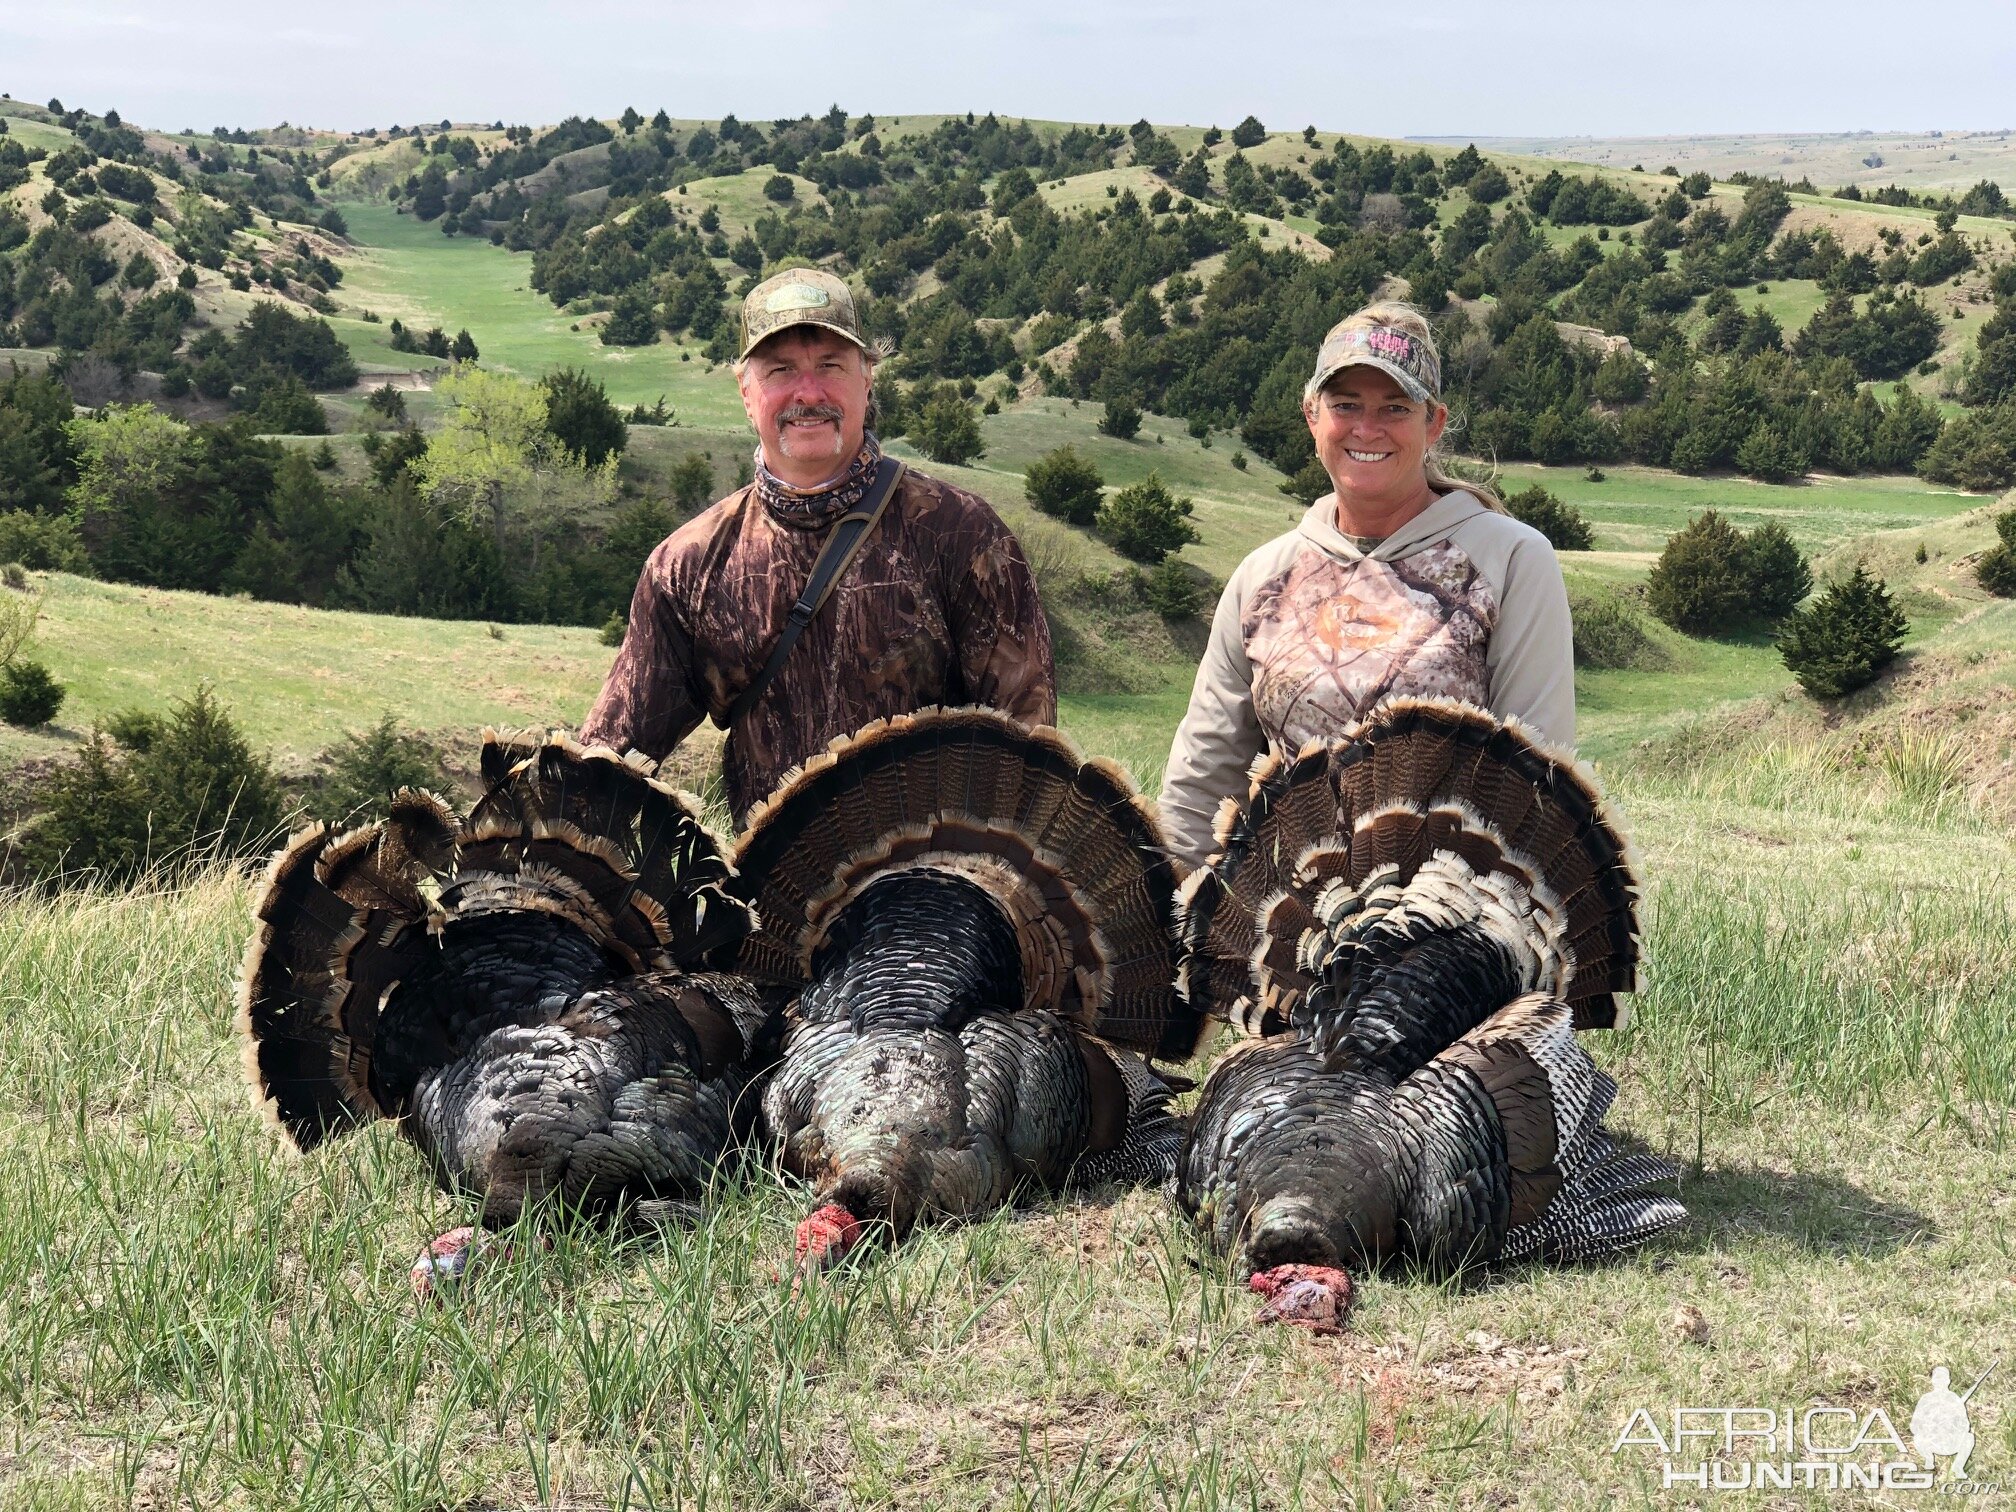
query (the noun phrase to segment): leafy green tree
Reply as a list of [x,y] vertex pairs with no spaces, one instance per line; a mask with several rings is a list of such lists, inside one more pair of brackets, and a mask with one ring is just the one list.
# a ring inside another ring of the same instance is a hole
[[63,501],[63,480],[58,468],[46,458],[30,417],[18,411],[0,407],[0,511],[53,509]]
[[91,547],[95,565],[112,576],[151,581],[159,559],[175,551],[173,520],[163,518],[167,502],[177,494],[189,476],[188,429],[150,405],[112,406],[92,418],[79,418],[70,424],[79,464],[79,478],[70,495],[72,508]]
[[1997,492],[2016,483],[2016,403],[2005,401],[1994,408],[1973,410],[1945,423],[1934,442],[1924,451],[1917,464],[1918,473],[1930,481],[1946,483],[1974,492]]
[[453,507],[419,494],[408,471],[401,470],[384,492],[375,496],[364,524],[366,541],[355,560],[339,574],[331,605],[380,613],[454,619],[504,617],[512,610],[512,596],[503,561],[487,534]]
[[[38,513],[26,510],[0,510],[0,563],[19,564],[30,570],[69,572],[88,576],[92,568],[75,520],[67,514]],[[0,650],[4,650],[4,638],[0,638]]]
[[1688,525],[1670,537],[1647,580],[1647,603],[1653,614],[1668,624],[1691,634],[1710,634],[1729,628],[1747,614],[1749,578],[1743,534],[1712,508],[1689,521]]
[[1038,192],[1036,182],[1029,170],[1018,165],[1007,169],[997,177],[991,197],[991,204],[995,214],[1005,216],[1018,205]]
[[1737,449],[1735,460],[1738,469],[1747,475],[1768,482],[1779,483],[1800,475],[1804,470],[1804,459],[1797,454],[1781,432],[1772,424],[1764,421],[1756,426]]
[[1850,578],[1827,589],[1814,604],[1787,617],[1776,643],[1786,665],[1806,691],[1817,698],[1835,699],[1868,685],[1896,658],[1909,624],[1884,585],[1859,562]]
[[0,667],[0,722],[23,728],[36,728],[50,723],[61,709],[67,691],[41,662],[17,657]]
[[1512,185],[1502,170],[1495,164],[1487,163],[1471,176],[1463,186],[1467,196],[1474,204],[1482,206],[1493,204],[1508,198],[1512,191]]
[[1907,387],[1900,386],[1891,405],[1886,409],[1871,438],[1869,462],[1875,468],[1910,471],[1940,437],[1944,422],[1938,409]]
[[320,435],[328,432],[327,418],[320,403],[298,377],[291,373],[283,373],[276,377],[264,378],[249,388],[247,394],[253,426],[263,435]]
[[1151,289],[1141,288],[1122,310],[1121,327],[1124,336],[1132,338],[1149,338],[1160,335],[1168,329],[1161,304]]
[[255,856],[272,845],[281,830],[286,811],[278,778],[268,763],[252,749],[208,685],[200,685],[192,696],[175,704],[166,719],[148,720],[145,750],[120,751],[108,735],[97,731],[81,750],[79,762],[58,770],[45,795],[45,809],[19,849],[30,874],[46,881],[91,876],[113,883],[129,882],[150,871],[175,875],[219,858]]
[[1768,522],[1747,533],[1743,546],[1744,569],[1750,586],[1750,614],[1767,621],[1779,621],[1796,609],[1812,589],[1813,580],[1809,565],[1786,529],[1776,522]]
[[388,381],[370,392],[366,398],[366,408],[377,417],[396,425],[405,424],[408,412],[402,392]]
[[[439,382],[435,392],[446,407],[442,422],[412,470],[422,492],[470,520],[487,519],[498,559],[537,573],[541,544],[557,530],[578,526],[613,498],[615,463],[611,455],[598,467],[583,467],[567,454],[548,428],[546,390],[513,377],[471,366],[458,366]],[[527,551],[514,551],[512,537]]]
[[1105,434],[1121,440],[1131,440],[1139,431],[1142,418],[1139,408],[1125,397],[1113,397],[1105,401],[1097,428]]
[[1095,465],[1068,444],[1052,450],[1031,464],[1025,476],[1025,494],[1031,504],[1043,513],[1077,526],[1092,526],[1102,499],[1103,479]]
[[640,346],[656,343],[659,331],[659,324],[650,294],[640,287],[619,296],[599,333],[601,344],[615,346]]
[[388,710],[369,730],[348,732],[340,742],[324,751],[318,760],[324,772],[313,790],[309,807],[314,817],[342,828],[381,820],[389,811],[391,797],[404,788],[433,789],[443,786],[439,754],[425,740],[401,730],[394,715]]
[[713,463],[702,452],[689,452],[669,470],[668,484],[675,503],[682,512],[691,515],[711,502],[715,488]]
[[1612,404],[1632,404],[1644,398],[1649,388],[1649,376],[1644,365],[1629,349],[1620,347],[1607,355],[1597,369],[1591,384],[1591,391],[1597,400]]
[[909,431],[909,438],[933,461],[950,465],[960,465],[984,454],[984,444],[973,408],[952,385],[941,385],[934,397],[924,406]]
[[1162,618],[1173,620],[1195,618],[1209,604],[1210,588],[1209,581],[1186,567],[1174,556],[1168,556],[1145,572],[1135,569],[1134,584],[1143,601]]
[[1593,529],[1579,510],[1563,502],[1544,487],[1534,485],[1522,491],[1508,495],[1505,500],[1507,512],[1515,518],[1541,532],[1556,550],[1586,551],[1593,547],[1594,538]]
[[[1280,492],[1307,506],[1333,490],[1333,484],[1320,459],[1312,454],[1300,467],[1278,486]],[[1244,453],[1236,453],[1234,466],[1245,471]]]
[[1463,187],[1484,165],[1484,160],[1472,142],[1442,164],[1442,180],[1452,187]]
[[568,367],[549,371],[541,381],[546,401],[546,427],[552,435],[577,461],[597,468],[609,457],[624,450],[629,434],[618,408],[609,400],[603,381],[578,368]]
[[2002,512],[1996,518],[1995,523],[1999,539],[1997,544],[1984,551],[1977,560],[1975,568],[1977,582],[1987,592],[1998,597],[2016,597],[2016,508]]
[[1191,500],[1173,496],[1154,471],[1143,482],[1118,491],[1103,501],[1094,520],[1097,533],[1123,555],[1146,564],[1153,564],[1201,538],[1188,518],[1194,512]]
[[351,497],[333,490],[317,473],[311,458],[291,450],[276,470],[271,499],[271,520],[258,523],[234,562],[223,587],[267,600],[320,606],[328,602],[337,577],[361,544],[363,533],[360,506]]

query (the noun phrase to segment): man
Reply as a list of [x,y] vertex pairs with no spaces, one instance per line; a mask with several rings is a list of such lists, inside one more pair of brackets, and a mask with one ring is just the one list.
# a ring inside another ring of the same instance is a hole
[[1056,705],[1050,636],[1029,569],[1014,537],[983,499],[906,468],[826,601],[750,707],[736,715],[737,704],[761,677],[837,521],[872,498],[881,451],[869,427],[876,354],[863,336],[851,293],[840,279],[819,270],[795,268],[764,281],[744,300],[742,355],[734,366],[745,411],[759,438],[754,481],[689,521],[652,552],[635,591],[624,644],[582,732],[583,739],[662,758],[707,717],[730,732],[723,761],[726,793],[737,826],[790,768],[871,721],[933,705],[988,704],[1030,725],[1055,723]]

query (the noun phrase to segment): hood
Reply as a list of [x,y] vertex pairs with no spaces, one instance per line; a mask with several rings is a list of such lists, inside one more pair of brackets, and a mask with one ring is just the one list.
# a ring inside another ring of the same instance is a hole
[[1354,561],[1369,555],[1374,560],[1401,559],[1443,538],[1456,527],[1478,515],[1491,511],[1481,498],[1465,489],[1457,488],[1439,496],[1433,503],[1378,545],[1371,553],[1362,552],[1336,528],[1336,494],[1327,492],[1308,508],[1297,528],[1299,534],[1339,560]]

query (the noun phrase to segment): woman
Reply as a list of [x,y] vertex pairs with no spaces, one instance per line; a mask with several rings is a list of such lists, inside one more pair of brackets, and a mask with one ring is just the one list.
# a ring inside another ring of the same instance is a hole
[[1381,701],[1396,696],[1450,696],[1523,721],[1549,743],[1570,748],[1574,738],[1572,629],[1560,567],[1545,536],[1510,517],[1490,488],[1448,478],[1434,457],[1449,415],[1440,398],[1440,362],[1427,320],[1410,305],[1381,301],[1345,318],[1326,335],[1304,395],[1304,414],[1335,492],[1316,500],[1295,530],[1252,552],[1228,582],[1166,770],[1160,808],[1176,855],[1195,867],[1213,850],[1212,821],[1226,796],[1244,796],[1247,768],[1264,749],[1293,753],[1309,740],[1334,736]]

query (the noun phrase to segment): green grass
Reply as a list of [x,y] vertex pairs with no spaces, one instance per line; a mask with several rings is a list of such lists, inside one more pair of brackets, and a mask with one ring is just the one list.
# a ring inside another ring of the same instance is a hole
[[[247,883],[219,876],[181,890],[0,907],[0,1163],[0,1352],[0,1505],[22,1509],[151,1506],[419,1509],[454,1506],[1363,1508],[1471,1504],[1483,1496],[1564,1509],[1656,1502],[1657,1469],[1609,1449],[1632,1410],[1754,1401],[1884,1406],[1901,1425],[1934,1362],[1972,1379],[2003,1335],[2016,1230],[2006,1198],[2016,1014],[2011,841],[1976,825],[1859,808],[1837,779],[1808,775],[1806,803],[1706,794],[1647,777],[1619,794],[1645,855],[1650,980],[1635,1028],[1594,1045],[1627,1088],[1615,1124],[1682,1163],[1691,1220],[1637,1257],[1573,1270],[1520,1269],[1476,1288],[1363,1276],[1351,1333],[1333,1341],[1248,1326],[1253,1301],[1150,1192],[1100,1193],[921,1231],[901,1248],[789,1295],[790,1234],[805,1197],[757,1167],[726,1181],[698,1226],[641,1242],[564,1224],[438,1309],[409,1301],[403,1271],[428,1236],[464,1216],[389,1127],[346,1136],[304,1160],[284,1155],[240,1087],[227,986],[249,926]],[[1992,1386],[1975,1405],[1975,1476],[2006,1485],[2016,1472],[2016,1415]],[[1685,1303],[1707,1318],[1706,1343],[1677,1344],[1668,1320]]]
[[1821,476],[1793,485],[1762,484],[1736,475],[1694,477],[1632,465],[1604,465],[1604,481],[1588,482],[1585,467],[1546,467],[1524,463],[1504,465],[1502,487],[1512,491],[1537,482],[1580,510],[1595,524],[1597,550],[1656,554],[1668,536],[1702,511],[1713,507],[1745,530],[1773,519],[1784,526],[1806,552],[1821,551],[1853,536],[1947,521],[1981,505],[1982,497],[1946,491],[1908,476]]
[[0,118],[4,118],[8,129],[7,136],[29,150],[40,146],[53,153],[71,145],[75,139],[74,134],[59,126],[0,112]]
[[440,622],[348,613],[103,583],[53,573],[44,578],[50,591],[32,651],[70,691],[55,731],[29,732],[0,726],[0,765],[61,752],[94,722],[130,706],[159,712],[208,679],[255,743],[292,765],[390,709],[407,728],[465,732],[489,723],[505,726],[575,724],[586,711],[614,655],[590,629],[504,625],[498,639],[480,622]]
[[616,403],[652,403],[663,393],[682,419],[711,426],[733,423],[741,414],[732,376],[721,367],[710,373],[695,344],[678,345],[667,339],[642,349],[601,345],[590,322],[567,315],[529,285],[531,256],[495,247],[482,239],[444,237],[438,227],[374,204],[345,207],[345,217],[364,254],[349,261],[341,294],[345,307],[376,312],[383,324],[341,318],[332,323],[360,363],[393,368],[433,367],[437,361],[390,351],[389,322],[395,316],[410,326],[471,330],[486,363],[535,378],[554,368],[573,365],[602,380]]
[[[968,1225],[935,1227],[794,1299],[783,1279],[804,1196],[756,1164],[727,1180],[697,1227],[642,1241],[564,1225],[444,1308],[414,1306],[403,1273],[425,1238],[465,1216],[389,1127],[359,1132],[303,1160],[284,1155],[240,1088],[228,985],[250,924],[247,880],[215,875],[178,891],[0,903],[0,1359],[0,1508],[501,1506],[1361,1508],[1510,1501],[1542,1508],[1653,1504],[1662,1494],[1650,1462],[1608,1450],[1633,1409],[1748,1401],[1882,1405],[1902,1424],[1934,1362],[1972,1379],[2003,1330],[2016,1231],[2005,1193],[2016,1060],[2016,844],[1973,785],[2008,754],[1985,741],[2016,685],[2016,607],[1966,598],[1961,565],[1991,529],[1979,511],[1924,526],[1929,562],[1911,562],[1916,528],[1853,541],[1912,595],[1952,598],[1900,674],[1844,712],[1805,713],[1765,647],[1677,639],[1669,671],[1581,677],[1583,732],[1642,851],[1648,971],[1635,1026],[1593,1046],[1626,1087],[1617,1127],[1681,1162],[1691,1221],[1638,1257],[1574,1270],[1518,1270],[1474,1288],[1365,1276],[1351,1333],[1333,1342],[1250,1328],[1251,1300],[1148,1191],[1045,1200]],[[44,646],[83,713],[166,698],[208,674],[261,742],[304,754],[387,708],[428,729],[577,719],[610,656],[589,632],[386,620],[54,579]],[[1162,682],[1134,693],[1067,695],[1061,722],[1086,750],[1118,757],[1152,788],[1188,687],[1169,648]],[[2016,1412],[1994,1387],[1976,1405],[1977,1477],[2016,1479]],[[1953,738],[1974,766],[1888,737],[1957,697],[1983,710]],[[1570,558],[1571,577],[1629,582],[1643,563],[1603,551]],[[1677,1344],[1669,1320],[1686,1303],[1708,1319],[1706,1344]],[[989,421],[998,464],[1017,460],[1014,412]],[[638,441],[667,455],[699,438],[671,430]],[[1225,451],[1214,446],[1183,485],[1202,489]],[[1017,472],[959,473],[1017,492]]]
[[[766,215],[780,213],[783,208],[765,197],[764,188],[776,170],[766,164],[735,175],[698,179],[664,196],[675,210],[691,215],[704,205],[712,204],[720,215],[722,233],[732,241]],[[801,207],[824,205],[824,196],[815,184],[799,175],[787,175],[794,185],[795,203]],[[732,279],[740,275],[738,270],[725,274]]]
[[[1901,1427],[1935,1362],[1971,1380],[2006,1335],[2016,1224],[2008,1195],[2016,1044],[2016,846],[2006,825],[2016,717],[2016,605],[1984,604],[1964,565],[1990,534],[1982,502],[1899,479],[1826,480],[1787,488],[1611,467],[1608,478],[1515,466],[1508,482],[1543,481],[1596,523],[1599,549],[1564,559],[1571,582],[1631,586],[1669,531],[1708,506],[1747,526],[1778,518],[1827,571],[1862,553],[1895,585],[1917,622],[1905,666],[1842,709],[1815,709],[1762,640],[1694,641],[1660,630],[1666,669],[1577,676],[1583,751],[1598,760],[1643,853],[1648,974],[1635,1026],[1592,1047],[1625,1085],[1617,1126],[1684,1164],[1688,1225],[1616,1265],[1515,1272],[1474,1288],[1365,1277],[1351,1333],[1331,1342],[1248,1327],[1252,1301],[1149,1191],[1040,1202],[969,1225],[935,1227],[794,1299],[783,1281],[804,1196],[757,1165],[728,1180],[698,1227],[644,1242],[564,1226],[442,1309],[414,1305],[403,1272],[426,1237],[466,1216],[391,1129],[366,1130],[304,1160],[284,1156],[239,1087],[228,985],[250,926],[248,882],[217,875],[179,891],[0,902],[0,1508],[971,1507],[1320,1508],[1664,1505],[1652,1464],[1608,1449],[1633,1409],[1747,1402],[1884,1406]],[[72,689],[60,732],[0,731],[0,766],[60,754],[92,720],[214,682],[255,741],[293,765],[381,713],[464,742],[479,724],[575,724],[613,655],[588,631],[343,615],[54,578],[37,652]],[[1096,434],[1097,406],[1038,398],[988,417],[976,466],[929,469],[989,497],[1029,544],[1063,634],[1082,643],[1060,721],[1085,750],[1120,758],[1152,792],[1196,662],[1195,630],[1110,620],[1052,590],[1123,565],[1103,544],[1036,517],[1022,498],[1022,469],[1068,439],[1120,486],[1155,471],[1194,500],[1205,540],[1183,556],[1218,577],[1301,513],[1231,435],[1205,447],[1156,416],[1131,443]],[[526,372],[585,361],[625,404],[664,392],[697,427],[634,432],[628,468],[647,481],[696,444],[712,450],[723,487],[747,441],[727,374],[668,358],[677,381],[618,387],[667,363],[668,346],[618,360],[524,285],[529,260],[370,208],[345,209],[372,250],[342,292],[385,315],[471,328],[489,360]],[[1991,1382],[1975,1401],[1976,1477],[2016,1486],[2016,1387]],[[1685,1303],[1708,1319],[1706,1344],[1677,1343],[1670,1318]],[[348,321],[344,335],[369,360],[385,329]],[[336,438],[346,477],[362,467],[356,439]]]

